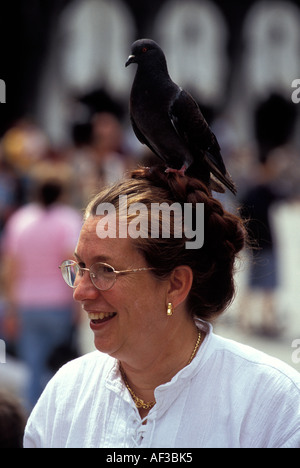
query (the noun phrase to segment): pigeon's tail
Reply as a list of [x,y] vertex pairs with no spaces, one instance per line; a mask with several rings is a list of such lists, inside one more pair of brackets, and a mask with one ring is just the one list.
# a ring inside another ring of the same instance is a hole
[[199,160],[193,162],[191,166],[187,169],[186,174],[189,176],[194,177],[204,182],[209,189],[219,193],[224,193],[225,191],[224,187],[228,188],[235,196],[237,192],[236,187],[230,176],[227,171],[223,174],[216,166],[211,160],[208,156],[204,155],[202,161],[199,157]]
[[[232,180],[232,179],[230,175],[226,170],[226,173],[224,174],[213,164],[209,158],[208,158],[205,154],[204,159],[208,165],[211,173],[211,177],[212,179],[212,175],[217,179],[217,183],[220,182],[227,188],[236,196],[237,190],[235,183]],[[213,187],[211,189],[215,190]],[[215,178],[214,181],[215,183]]]

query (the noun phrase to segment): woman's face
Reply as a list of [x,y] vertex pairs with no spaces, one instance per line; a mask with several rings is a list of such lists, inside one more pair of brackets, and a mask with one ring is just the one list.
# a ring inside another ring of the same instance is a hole
[[[143,271],[118,276],[114,285],[110,290],[100,291],[92,284],[89,274],[85,272],[74,292],[74,299],[80,302],[90,318],[90,326],[94,333],[96,349],[122,360],[126,360],[133,353],[142,355],[152,349],[163,337],[168,325],[168,318],[166,314],[168,281],[157,280],[151,271]],[[90,268],[93,264],[100,261],[107,263],[118,270],[148,267],[143,257],[133,246],[132,240],[128,238],[109,238],[101,239],[97,236],[96,229],[99,218],[89,217],[85,223],[82,229],[75,253],[75,258],[82,267]]]

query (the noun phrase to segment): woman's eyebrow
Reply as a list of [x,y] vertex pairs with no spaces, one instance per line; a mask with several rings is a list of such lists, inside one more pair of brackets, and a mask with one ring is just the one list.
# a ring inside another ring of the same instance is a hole
[[[98,255],[94,257],[91,260],[92,263],[101,262],[108,263],[112,261],[112,259],[110,257],[102,255]],[[82,260],[80,256],[75,252],[74,251],[74,256],[78,262],[79,261]]]

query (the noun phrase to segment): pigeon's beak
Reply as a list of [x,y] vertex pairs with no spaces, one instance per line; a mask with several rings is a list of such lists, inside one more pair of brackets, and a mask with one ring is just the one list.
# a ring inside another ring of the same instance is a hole
[[126,67],[132,63],[135,63],[135,55],[129,55],[129,56],[125,64],[125,68]]

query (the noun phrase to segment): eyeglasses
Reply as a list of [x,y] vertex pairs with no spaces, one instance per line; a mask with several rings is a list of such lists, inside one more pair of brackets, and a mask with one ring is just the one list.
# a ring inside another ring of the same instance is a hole
[[75,289],[79,284],[81,278],[83,277],[84,271],[88,271],[90,276],[91,281],[96,288],[101,291],[105,291],[111,289],[115,283],[118,275],[122,275],[132,273],[151,270],[155,268],[146,268],[132,269],[117,271],[111,266],[105,263],[99,262],[93,264],[90,268],[86,268],[82,267],[76,262],[72,260],[65,260],[59,267],[61,271],[63,278],[68,286]]

